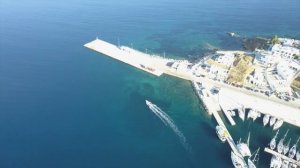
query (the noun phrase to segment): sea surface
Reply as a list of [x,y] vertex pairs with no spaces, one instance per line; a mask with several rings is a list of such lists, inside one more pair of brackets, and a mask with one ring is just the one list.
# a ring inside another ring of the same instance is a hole
[[[300,0],[277,0],[117,0],[0,0],[0,168],[175,168],[232,168],[229,146],[220,142],[215,133],[216,121],[204,111],[189,82],[165,75],[158,78],[87,49],[82,46],[97,37],[115,44],[120,43],[139,50],[164,55],[174,58],[200,58],[213,48],[230,49],[241,49],[240,41],[228,36],[226,32],[235,32],[241,37],[253,37],[257,36],[268,37],[275,35],[300,39]],[[250,147],[252,151],[259,147],[267,146],[271,138],[276,133],[269,127],[263,127],[261,118],[254,122],[249,121],[243,122],[236,119],[239,125],[229,128],[235,140],[244,140],[251,131]],[[150,100],[165,112],[184,136],[190,149],[185,148],[174,131],[163,123],[145,104],[145,99]],[[286,124],[280,129],[280,138],[288,128],[293,144],[300,135],[300,129]],[[259,167],[268,167],[271,156],[261,150]]]

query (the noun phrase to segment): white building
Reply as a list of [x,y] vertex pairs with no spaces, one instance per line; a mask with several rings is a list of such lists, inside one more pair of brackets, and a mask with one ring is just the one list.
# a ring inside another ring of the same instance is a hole
[[278,55],[282,57],[282,58],[291,59],[296,55],[297,57],[298,55],[299,57],[300,53],[299,49],[293,47],[287,46],[283,46],[279,44],[275,44],[275,46],[274,44],[271,50],[272,51],[274,55]]

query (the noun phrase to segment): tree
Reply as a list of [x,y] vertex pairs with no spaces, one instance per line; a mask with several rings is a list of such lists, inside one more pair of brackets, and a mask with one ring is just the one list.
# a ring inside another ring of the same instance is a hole
[[275,45],[273,44],[279,44],[280,43],[279,39],[277,35],[275,35],[271,40],[271,44]]

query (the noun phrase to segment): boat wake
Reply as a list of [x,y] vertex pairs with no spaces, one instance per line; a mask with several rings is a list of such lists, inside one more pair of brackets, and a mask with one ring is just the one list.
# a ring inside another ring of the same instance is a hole
[[171,117],[169,116],[157,106],[154,104],[146,100],[146,104],[148,105],[150,109],[164,124],[172,129],[174,133],[178,136],[181,143],[184,147],[186,150],[190,151],[190,149],[189,145],[186,140],[185,136],[183,134],[178,128],[175,124]]

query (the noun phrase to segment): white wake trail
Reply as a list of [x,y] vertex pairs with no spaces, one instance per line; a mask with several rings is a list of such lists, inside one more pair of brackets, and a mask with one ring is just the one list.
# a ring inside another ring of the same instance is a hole
[[190,150],[189,147],[188,142],[187,144],[186,138],[183,134],[178,128],[175,124],[173,120],[172,120],[170,116],[169,116],[157,106],[155,104],[151,103],[149,104],[147,104],[152,112],[167,126],[169,126],[179,138],[179,139],[181,143],[184,147],[186,150]]

